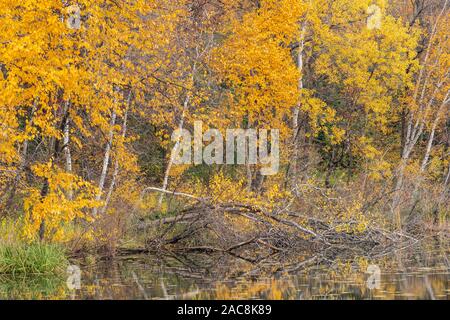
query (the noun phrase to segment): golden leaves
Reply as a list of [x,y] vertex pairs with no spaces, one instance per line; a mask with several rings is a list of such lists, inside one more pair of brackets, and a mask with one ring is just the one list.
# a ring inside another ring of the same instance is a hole
[[36,176],[47,179],[49,187],[49,193],[44,197],[42,197],[39,189],[31,188],[28,191],[28,195],[24,201],[24,209],[26,218],[23,229],[24,237],[29,240],[34,240],[41,224],[45,219],[46,227],[47,239],[55,241],[60,241],[64,239],[64,227],[77,218],[81,218],[88,222],[92,222],[95,218],[90,216],[85,209],[97,207],[103,203],[95,200],[95,196],[99,190],[90,183],[84,180],[75,175],[63,171],[52,164],[52,162],[47,163],[33,166],[33,171]]

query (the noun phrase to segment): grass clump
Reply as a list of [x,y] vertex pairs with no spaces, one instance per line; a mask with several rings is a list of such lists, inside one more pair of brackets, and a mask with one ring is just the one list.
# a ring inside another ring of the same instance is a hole
[[39,243],[25,244],[0,244],[0,274],[20,274],[25,275],[30,274],[57,274],[63,272],[68,263],[64,249],[60,246],[52,244],[43,244]]

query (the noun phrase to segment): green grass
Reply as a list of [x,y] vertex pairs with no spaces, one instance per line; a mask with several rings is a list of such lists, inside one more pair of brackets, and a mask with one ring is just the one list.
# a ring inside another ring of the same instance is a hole
[[55,274],[63,272],[68,264],[68,262],[63,248],[57,245],[33,243],[35,244],[0,244],[0,274],[21,274],[25,275],[32,274]]

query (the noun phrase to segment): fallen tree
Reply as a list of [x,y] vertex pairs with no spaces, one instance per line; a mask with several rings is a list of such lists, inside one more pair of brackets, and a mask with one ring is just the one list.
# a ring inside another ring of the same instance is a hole
[[[156,251],[212,253],[226,254],[253,263],[259,263],[274,255],[286,254],[296,252],[308,253],[315,262],[345,251],[352,252],[360,252],[364,255],[381,255],[387,251],[411,245],[419,241],[412,236],[402,232],[385,230],[373,225],[368,225],[363,232],[348,232],[337,230],[336,225],[314,216],[287,209],[288,205],[282,209],[269,210],[260,206],[242,203],[228,202],[215,202],[208,198],[203,198],[180,192],[173,192],[157,188],[147,188],[146,190],[162,192],[168,195],[189,199],[189,205],[172,216],[149,221],[138,221],[134,227],[139,231],[150,235],[147,240],[144,248],[122,250],[122,253],[134,253]],[[308,259],[290,266],[286,270],[294,271],[307,264]],[[248,230],[235,230],[243,225],[249,225]],[[348,221],[349,224],[357,222]]]

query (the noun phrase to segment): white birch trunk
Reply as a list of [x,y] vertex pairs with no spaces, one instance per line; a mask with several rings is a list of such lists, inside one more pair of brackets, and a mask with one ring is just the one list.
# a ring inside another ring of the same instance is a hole
[[[168,165],[165,172],[162,189],[166,190],[168,186],[168,182],[172,165],[173,165],[174,157],[179,147],[179,141],[177,141],[172,149],[171,154]],[[189,103],[190,99],[190,94],[189,91],[186,95],[183,105],[183,109],[181,117],[179,124],[179,130],[183,130],[184,122],[185,115],[188,110]],[[194,81],[194,77],[196,73],[196,62],[194,62],[192,70],[191,78],[192,84]],[[160,209],[164,198],[165,193],[161,193],[158,202],[157,208]],[[196,52],[197,50],[196,60],[200,57],[197,47]]]
[[[114,169],[111,181],[106,198],[105,199],[105,204],[102,208],[101,212],[102,214],[107,211],[106,210],[109,203],[111,199],[112,195],[116,182],[119,170],[119,162],[117,158],[116,157],[114,165]],[[132,93],[130,92],[127,99],[127,107],[124,116],[123,124],[122,129],[122,138],[126,138],[127,126],[127,121],[128,113],[131,103],[131,97]]]
[[[69,142],[70,142],[70,120],[68,115],[66,121],[64,128],[63,137],[63,144],[66,163],[65,164],[65,171],[71,173],[72,171],[72,161]],[[73,191],[69,186],[69,190],[67,195],[69,200],[73,200]],[[66,103],[65,109],[65,113],[67,113],[69,108],[70,103],[69,99]]]
[[[174,159],[175,156],[178,151],[179,145],[179,141],[177,141],[172,149],[171,154],[168,165],[165,172],[162,189],[165,190],[167,189],[170,172]],[[182,130],[184,125],[184,120],[185,114],[187,111],[190,98],[189,93],[185,98],[183,106],[183,110],[179,124],[179,130]],[[158,210],[161,206],[164,198],[165,193],[161,193],[161,194],[158,201]]]
[[300,74],[298,82],[298,88],[300,93],[299,100],[297,105],[294,109],[293,116],[293,159],[292,164],[294,176],[295,178],[297,175],[298,157],[299,155],[297,142],[300,128],[299,127],[299,119],[301,104],[301,94],[304,86],[303,83],[303,60],[304,44],[304,40],[306,32],[306,22],[302,26],[299,43],[299,47],[297,57],[297,62],[299,74]]
[[[425,74],[425,79],[423,79],[425,70],[428,64],[428,61],[430,57],[433,40],[437,32],[438,24],[440,19],[444,13],[448,4],[448,0],[445,0],[443,7],[436,20],[433,26],[430,38],[426,50],[425,57],[423,63],[424,68],[420,69],[415,90],[413,96],[414,101],[420,104],[418,112],[416,114],[416,119],[414,119],[414,113],[409,116],[406,136],[402,154],[401,162],[397,170],[397,180],[395,184],[394,194],[391,206],[391,213],[397,219],[400,224],[400,215],[398,208],[401,198],[401,191],[403,187],[404,173],[411,154],[414,148],[423,132],[424,127],[428,110],[432,105],[438,88],[435,89],[428,103],[423,103],[422,99],[424,95],[419,96],[420,88],[423,84],[424,88],[428,82],[428,78],[429,74]],[[421,167],[425,168],[429,155],[434,137],[434,130],[432,130],[431,140],[428,141],[427,150],[429,145],[430,150],[426,154]]]
[[[96,198],[97,201],[100,201],[102,195],[105,182],[109,164],[110,158],[111,148],[113,141],[114,132],[113,130],[115,125],[116,117],[116,113],[114,109],[112,112],[110,123],[110,127],[107,144],[106,144],[101,175],[100,175],[98,188],[99,188]],[[93,209],[93,216],[97,215],[98,209],[97,207]]]

